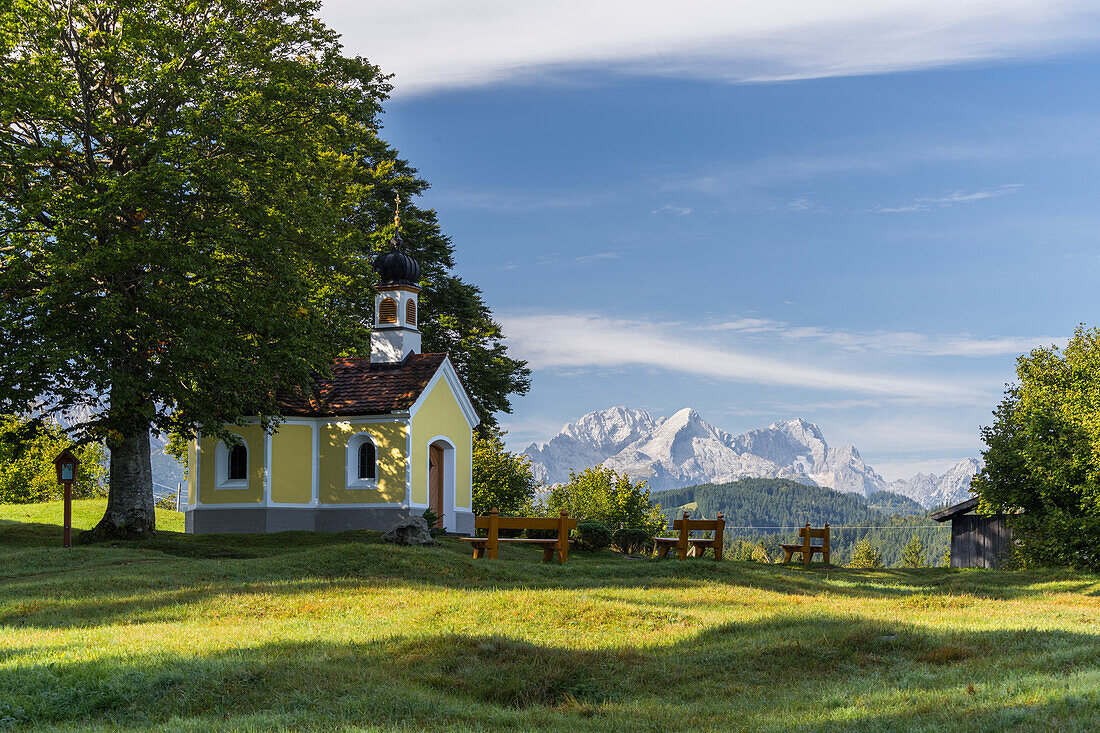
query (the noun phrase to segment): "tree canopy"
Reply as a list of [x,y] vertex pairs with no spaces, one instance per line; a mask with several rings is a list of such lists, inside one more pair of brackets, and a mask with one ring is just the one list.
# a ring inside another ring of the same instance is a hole
[[[223,424],[258,415],[269,428],[279,420],[275,394],[280,387],[310,384],[337,356],[368,354],[372,301],[371,255],[391,236],[395,195],[407,200],[428,187],[379,135],[379,115],[391,84],[367,59],[345,57],[336,35],[315,17],[320,3],[309,0],[115,0],[109,3],[50,0],[0,0],[0,260],[0,341],[7,345],[0,381],[0,411],[56,410],[74,417],[78,438],[104,441],[111,450],[110,499],[100,533],[143,536],[154,530],[148,430],[222,435]],[[476,288],[452,275],[452,248],[431,211],[405,206],[402,237],[423,267],[422,313],[425,349],[449,350],[484,421],[492,425],[494,412],[509,409],[509,394],[527,390],[526,365],[507,356],[500,331]]]
[[604,522],[612,531],[621,527],[643,529],[652,534],[662,531],[669,525],[660,507],[651,502],[650,492],[645,481],[634,482],[625,474],[618,474],[612,469],[600,466],[585,469],[579,475],[571,470],[569,482],[551,488],[546,497],[546,510],[552,516],[564,509],[573,517]]
[[1017,383],[1008,386],[991,425],[982,429],[985,465],[971,485],[980,498],[979,511],[990,514],[1004,512],[1018,542],[1017,552],[1024,562],[1080,568],[1100,568],[1100,331],[1080,326],[1066,347],[1038,348],[1017,359]]
[[473,510],[474,515],[486,515],[495,507],[504,515],[524,515],[530,513],[539,485],[532,472],[529,457],[506,451],[501,433],[494,433],[487,437],[475,434],[473,440],[472,494]]

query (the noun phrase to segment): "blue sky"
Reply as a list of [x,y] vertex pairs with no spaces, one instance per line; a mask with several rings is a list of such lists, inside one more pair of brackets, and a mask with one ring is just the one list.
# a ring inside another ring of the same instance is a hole
[[384,134],[433,186],[419,204],[434,208],[456,247],[459,274],[478,285],[505,328],[511,349],[533,366],[533,389],[504,420],[513,450],[552,436],[562,424],[592,410],[623,404],[665,416],[687,405],[733,433],[796,416],[816,421],[832,444],[852,443],[889,479],[942,468],[980,450],[979,432],[1013,373],[1015,356],[1039,344],[1062,343],[1080,321],[1096,326],[1100,272],[1100,185],[1100,14],[1079,2],[870,2],[745,4],[686,2],[670,15],[667,3],[439,2],[326,3],[325,15],[349,46],[395,74],[395,96],[387,105]]

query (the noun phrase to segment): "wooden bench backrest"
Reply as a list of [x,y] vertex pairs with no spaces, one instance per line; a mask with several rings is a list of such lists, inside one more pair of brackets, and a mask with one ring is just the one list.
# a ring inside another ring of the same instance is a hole
[[688,531],[717,531],[720,525],[724,527],[724,520],[700,520],[687,518],[689,519],[678,519],[673,521],[673,530],[681,530],[685,521],[688,523]]
[[823,539],[822,547],[828,547],[830,534],[829,529],[829,525],[827,522],[824,528],[813,528],[808,524],[799,530],[799,537],[803,539],[803,544],[810,544],[809,539]]
[[[563,519],[559,518],[537,518],[496,516],[497,527],[501,529],[525,529],[548,530],[557,530]],[[488,515],[475,517],[475,529],[489,529],[492,516]],[[571,531],[576,529],[578,520],[573,518],[565,518],[564,522],[567,530]]]
[[678,546],[686,546],[690,537],[690,531],[714,531],[714,542],[718,545],[723,544],[723,537],[725,521],[722,513],[717,514],[717,519],[712,520],[698,519],[692,519],[688,512],[684,512],[682,518],[673,521],[673,530],[679,530],[679,539]]

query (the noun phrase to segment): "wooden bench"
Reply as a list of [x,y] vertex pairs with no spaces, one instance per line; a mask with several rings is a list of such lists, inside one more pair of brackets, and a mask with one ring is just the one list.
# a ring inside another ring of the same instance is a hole
[[[826,566],[830,563],[829,525],[827,521],[823,529],[814,529],[808,524],[799,530],[799,536],[802,540],[800,544],[780,544],[785,553],[784,563],[790,562],[795,552],[801,553],[804,564],[808,566],[814,553],[820,553]],[[811,544],[811,539],[822,539],[823,543],[819,545]]]
[[[723,539],[725,520],[720,512],[715,520],[690,519],[689,512],[683,512],[683,518],[673,521],[673,530],[680,530],[677,537],[652,537],[655,544],[655,557],[663,560],[671,549],[676,548],[679,560],[684,560],[690,556],[701,557],[707,548],[713,548],[715,560],[721,560],[723,555]],[[714,538],[692,538],[689,534],[693,531],[714,531]]]
[[[556,553],[563,564],[568,559],[570,532],[576,529],[578,520],[569,518],[567,511],[563,510],[558,518],[501,517],[497,508],[493,508],[488,516],[475,517],[475,529],[486,529],[488,537],[462,537],[461,540],[472,543],[474,559],[485,557],[497,559],[500,545],[507,543],[531,544],[541,546],[543,550],[543,562],[550,562]],[[499,529],[557,530],[557,539],[515,538],[499,538]]]

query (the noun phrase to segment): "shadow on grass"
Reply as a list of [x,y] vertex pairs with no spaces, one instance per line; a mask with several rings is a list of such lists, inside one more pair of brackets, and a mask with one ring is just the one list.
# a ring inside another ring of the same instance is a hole
[[[1100,693],[1069,680],[1074,671],[1094,670],[1100,662],[1100,649],[1094,636],[1064,632],[935,632],[913,625],[829,617],[810,620],[784,618],[722,625],[672,644],[646,648],[576,649],[537,644],[502,636],[409,635],[363,643],[272,643],[205,654],[101,658],[93,662],[21,661],[0,670],[0,699],[13,729],[98,725],[129,730],[155,728],[343,730],[357,726],[501,728],[592,730],[806,730],[829,729],[862,730],[994,730],[1037,721],[1056,730],[1093,730],[1100,719]],[[1015,694],[1029,701],[1026,721],[1005,703]]]
[[410,589],[497,590],[588,589],[611,598],[618,591],[699,589],[699,598],[706,598],[708,587],[748,588],[788,595],[899,600],[935,608],[980,598],[1011,598],[1043,595],[1036,583],[1057,583],[1059,592],[1084,592],[1097,584],[1078,575],[941,570],[859,570],[714,561],[708,558],[663,561],[627,559],[612,553],[572,553],[566,565],[540,563],[541,553],[526,547],[504,547],[501,561],[473,560],[466,545],[453,539],[436,548],[400,548],[382,544],[378,533],[362,531],[334,535],[302,532],[255,535],[187,535],[163,531],[150,541],[76,547],[67,551],[45,549],[52,526],[0,521],[0,550],[7,555],[0,576],[0,625],[54,628],[106,623],[180,620],[195,610],[189,606],[224,597],[257,594],[287,596],[319,590],[354,590],[372,586],[404,586]]

